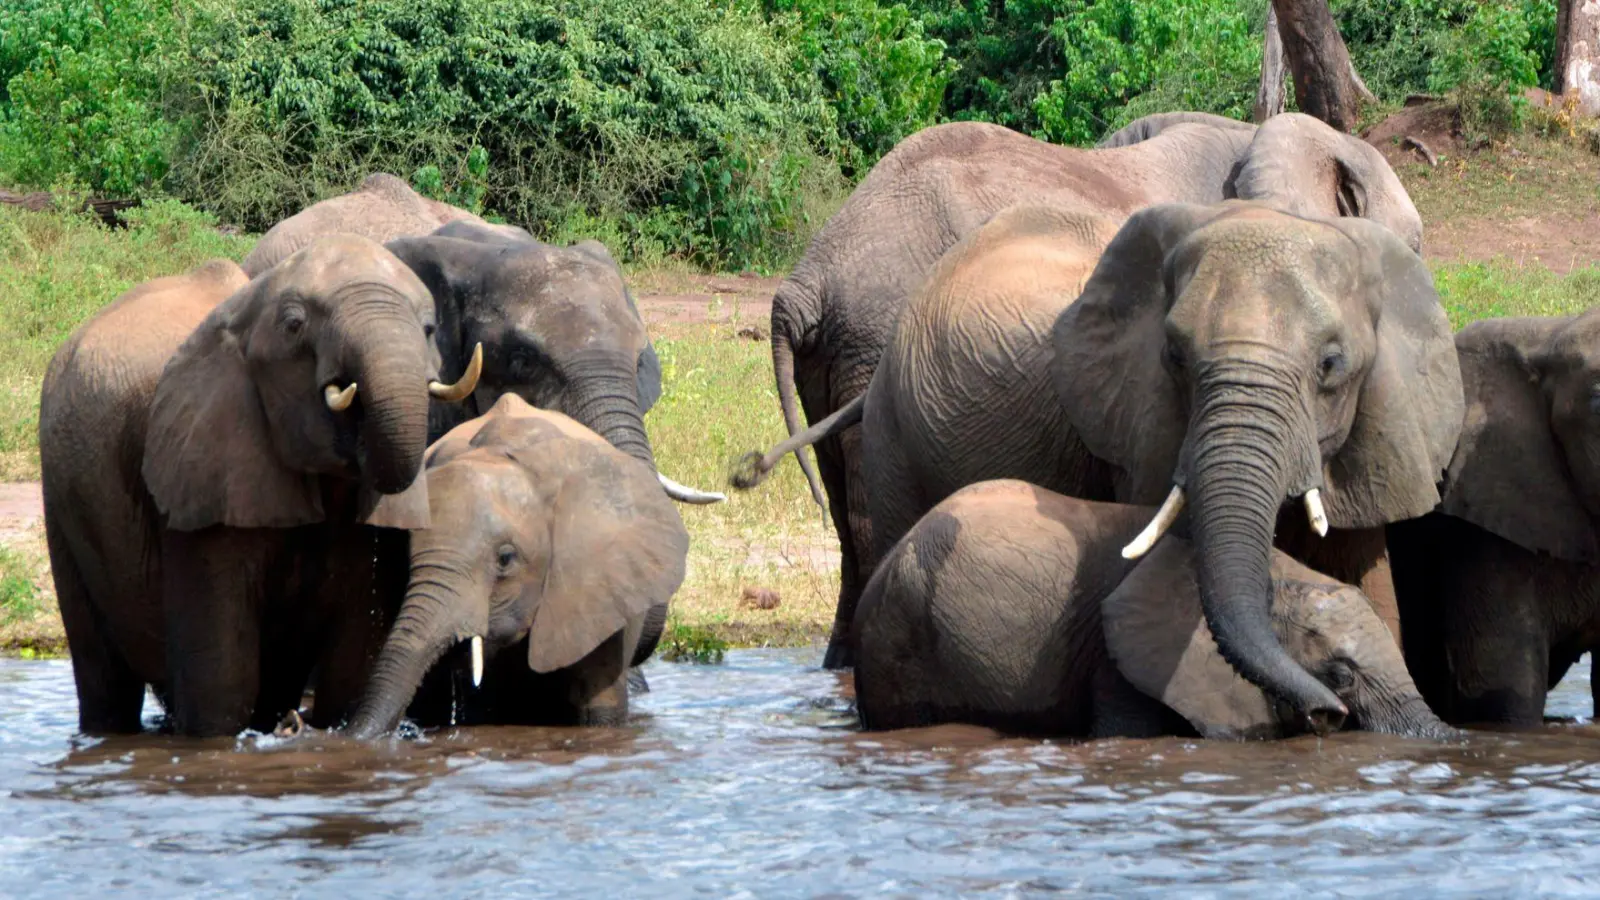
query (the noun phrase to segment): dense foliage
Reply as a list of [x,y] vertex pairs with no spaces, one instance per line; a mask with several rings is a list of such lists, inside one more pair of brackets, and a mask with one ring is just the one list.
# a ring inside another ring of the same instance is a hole
[[[773,261],[793,251],[832,199],[907,134],[947,118],[994,121],[1049,140],[1084,145],[1141,114],[1182,107],[1246,118],[1256,91],[1266,0],[588,0],[12,0],[0,9],[0,185],[71,185],[114,195],[172,194],[256,230],[318,198],[347,189],[373,170],[393,171],[432,196],[514,221],[555,239],[593,234],[631,258],[676,254],[726,266]],[[1391,104],[1422,90],[1457,94],[1468,134],[1494,135],[1519,124],[1521,88],[1550,80],[1555,0],[1331,0],[1359,71],[1379,98]]]

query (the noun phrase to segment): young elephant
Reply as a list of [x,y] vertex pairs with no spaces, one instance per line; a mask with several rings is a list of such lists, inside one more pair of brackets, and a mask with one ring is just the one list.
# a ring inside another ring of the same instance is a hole
[[[407,709],[426,725],[455,723],[621,724],[627,715],[627,671],[652,653],[666,618],[668,601],[684,578],[688,539],[679,515],[649,469],[564,415],[533,408],[514,394],[505,394],[486,415],[455,428],[430,449],[425,463],[433,526],[411,533],[411,585],[350,731],[368,738],[392,729]],[[426,674],[448,650],[466,644],[458,662],[470,660],[472,689],[463,704],[452,703],[449,668],[435,669],[433,689],[417,694]]]
[[[1239,676],[1217,651],[1201,609],[1189,543],[1170,535],[1137,564],[1119,553],[1151,517],[1148,508],[1074,500],[1019,481],[993,481],[966,487],[936,506],[896,545],[867,586],[855,619],[857,703],[863,726],[878,730],[962,721],[1024,734],[1072,736],[1143,736],[1192,730],[1206,737],[1259,738],[1289,735],[1299,730],[1301,719]],[[1307,569],[1280,552],[1272,553],[1273,630],[1293,658],[1337,695],[1350,712],[1346,728],[1440,738],[1453,734],[1429,711],[1407,673],[1399,650],[1361,592]]]
[[1395,582],[1404,626],[1406,659],[1426,699],[1449,721],[1540,725],[1547,692],[1583,652],[1600,649],[1600,362],[1600,309],[1569,317],[1493,319],[1471,325],[1455,336],[1467,402],[1462,434],[1449,467],[1443,500],[1437,512],[1389,527]]

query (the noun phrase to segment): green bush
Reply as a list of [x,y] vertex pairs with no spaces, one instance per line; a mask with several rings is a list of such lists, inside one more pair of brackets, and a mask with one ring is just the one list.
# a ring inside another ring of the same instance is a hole
[[71,184],[101,193],[124,196],[145,194],[165,177],[181,130],[163,106],[163,87],[181,62],[170,2],[159,0],[10,0],[0,8],[0,182],[41,186]]
[[[1428,86],[1435,91],[1451,91],[1456,95],[1461,132],[1471,143],[1502,138],[1524,126],[1528,104],[1522,95],[1525,88],[1538,85],[1541,67],[1548,68],[1553,45],[1554,0],[1515,0],[1511,2],[1485,2],[1478,6],[1462,26],[1450,34],[1442,52],[1435,59]],[[1534,26],[1547,18],[1552,23],[1549,31]],[[1534,45],[1536,33],[1550,46],[1541,48]]]
[[[827,167],[836,140],[829,107],[815,77],[798,77],[797,55],[754,9],[662,0],[509,0],[490,4],[442,0],[198,0],[192,43],[205,119],[204,139],[178,173],[181,189],[231,221],[259,228],[376,170],[423,174],[436,192],[456,193],[464,182],[481,182],[483,203],[513,221],[543,232],[576,212],[617,219],[634,241],[667,234],[669,243],[711,263],[751,263],[775,236],[796,226],[790,201],[811,168]],[[471,161],[476,152],[485,163],[474,176]]]

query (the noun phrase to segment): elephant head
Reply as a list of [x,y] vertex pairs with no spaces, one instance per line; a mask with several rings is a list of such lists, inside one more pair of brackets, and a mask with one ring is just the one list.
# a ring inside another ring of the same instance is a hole
[[669,600],[684,578],[688,539],[680,518],[647,469],[563,415],[531,408],[516,395],[503,395],[487,415],[453,429],[429,451],[426,472],[432,512],[431,527],[411,533],[412,582],[350,730],[368,738],[394,727],[429,670],[447,650],[465,641],[470,644],[475,683],[481,676],[485,659],[514,646],[522,649],[533,672],[546,673],[574,665],[625,628],[638,630],[630,666],[642,662],[653,651]]
[[218,524],[236,527],[288,527],[324,521],[324,478],[341,479],[360,485],[359,516],[370,523],[412,528],[427,524],[426,488],[416,481],[426,444],[429,395],[469,390],[471,385],[448,386],[437,383],[438,357],[430,342],[435,320],[431,297],[415,275],[380,245],[352,234],[323,238],[263,273],[215,308],[166,363],[150,408],[142,467],[145,483],[171,529],[195,530]]
[[1313,528],[1370,528],[1429,512],[1438,502],[1437,486],[1459,433],[1462,407],[1460,374],[1446,318],[1422,260],[1388,229],[1360,219],[1308,220],[1234,200],[1213,206],[1171,205],[1147,208],[1131,218],[1107,247],[1081,296],[1056,322],[1054,380],[1068,419],[1092,454],[1118,468],[1118,499],[1138,503],[1168,502],[1129,555],[1148,548],[1188,500],[1202,608],[1222,654],[1246,678],[1310,717],[1317,727],[1335,728],[1346,710],[1336,695],[1292,660],[1272,633],[1269,566],[1277,514],[1285,499],[1304,503]]
[[[1153,551],[1101,602],[1102,621],[1109,653],[1119,672],[1138,689],[1179,713],[1206,738],[1274,738],[1297,732],[1301,722],[1237,674],[1220,655],[1202,614],[1194,580],[1194,553],[1186,541],[1167,541]],[[1272,628],[1291,658],[1329,687],[1349,711],[1348,725],[1362,730],[1429,738],[1451,737],[1457,734],[1437,718],[1423,700],[1409,675],[1400,649],[1361,591],[1318,574],[1276,550],[1271,558]]]
[[[492,406],[500,395],[512,392],[536,407],[565,413],[654,470],[656,464],[642,418],[661,395],[661,366],[621,271],[603,245],[591,240],[564,248],[538,243],[520,229],[456,222],[426,237],[395,240],[386,245],[421,277],[435,298],[440,320],[438,342],[446,373],[464,370],[471,347],[484,346],[483,375],[466,415],[436,423],[437,434]],[[660,475],[660,481],[674,499],[698,503],[719,502],[723,495],[694,491]]]
[[1573,317],[1489,319],[1466,327],[1456,338],[1466,397],[1464,427],[1449,469],[1442,511],[1475,524],[1530,551],[1592,564],[1600,560],[1600,371],[1600,312],[1598,308]]

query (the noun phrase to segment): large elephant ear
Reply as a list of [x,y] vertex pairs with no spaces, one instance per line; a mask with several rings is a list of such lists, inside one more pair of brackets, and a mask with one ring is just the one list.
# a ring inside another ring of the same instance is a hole
[[1386,228],[1365,220],[1343,219],[1334,223],[1362,249],[1362,286],[1376,333],[1376,355],[1362,387],[1350,433],[1343,447],[1324,467],[1324,498],[1330,524],[1342,528],[1368,528],[1419,516],[1432,510],[1440,500],[1437,488],[1455,448],[1461,426],[1463,407],[1461,375],[1450,327],[1425,263]]
[[1311,116],[1299,113],[1282,113],[1261,124],[1232,183],[1232,192],[1237,198],[1257,201],[1291,214],[1316,218],[1357,217],[1376,221],[1398,236],[1413,252],[1421,254],[1423,223],[1402,183],[1379,151],[1359,138],[1340,132]]
[[[607,446],[576,447],[576,452],[595,454],[595,463],[568,475],[558,491],[551,512],[551,543],[547,573],[529,636],[528,664],[534,672],[546,673],[575,664],[632,621],[643,621],[655,608],[665,606],[684,578],[688,537],[674,504],[663,494],[648,467]],[[510,449],[513,458],[549,450],[539,448],[528,450]],[[528,460],[530,470],[538,473],[537,461]]]
[[1220,654],[1202,613],[1194,571],[1192,547],[1188,542],[1170,536],[1157,545],[1102,602],[1102,620],[1109,654],[1120,674],[1141,692],[1160,701],[1186,720],[1206,738],[1251,739],[1280,736],[1282,728],[1272,703],[1261,690],[1243,679]]
[[1231,209],[1233,204],[1210,206],[1175,204],[1152,206],[1133,215],[1107,246],[1079,298],[1058,319],[1054,331],[1053,383],[1068,419],[1091,453],[1121,469],[1128,480],[1117,493],[1121,502],[1158,504],[1170,489],[1187,422],[1179,390],[1161,363],[1166,337],[1164,323],[1172,301],[1166,257],[1186,236]]
[[1520,546],[1570,560],[1593,562],[1600,558],[1600,536],[1580,500],[1552,426],[1550,404],[1542,383],[1545,359],[1558,328],[1570,320],[1543,318],[1513,318],[1480,321],[1461,331],[1456,340],[1467,400],[1463,429],[1450,465],[1442,511],[1470,522]]
[[264,410],[247,368],[240,336],[233,328],[234,313],[249,304],[250,292],[263,288],[259,279],[214,310],[188,338],[165,367],[151,405],[141,470],[147,487],[170,528],[187,532],[219,524],[243,528],[281,528],[321,522],[324,518],[318,477],[289,469],[277,459]]

